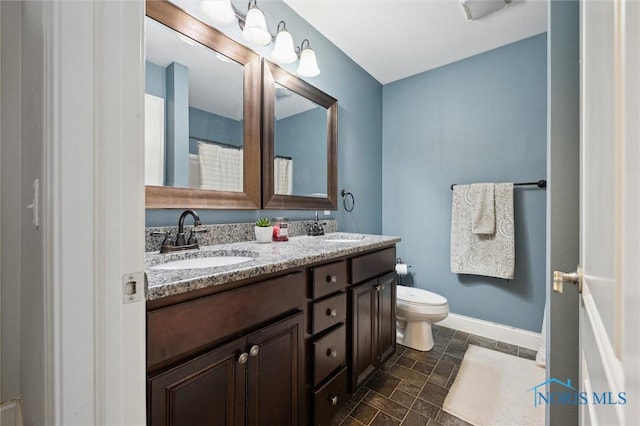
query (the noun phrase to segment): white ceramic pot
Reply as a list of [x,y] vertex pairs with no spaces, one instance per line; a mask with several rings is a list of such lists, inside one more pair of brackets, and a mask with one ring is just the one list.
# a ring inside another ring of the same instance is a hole
[[272,226],[266,227],[260,227],[256,226],[254,227],[256,238],[258,243],[268,243],[272,241],[273,228]]

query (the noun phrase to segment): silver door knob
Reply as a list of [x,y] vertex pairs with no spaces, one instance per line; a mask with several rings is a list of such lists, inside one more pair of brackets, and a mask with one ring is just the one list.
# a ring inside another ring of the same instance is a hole
[[337,281],[337,276],[335,275],[327,275],[326,280],[329,283],[336,283]]
[[257,345],[255,345],[250,348],[250,356],[254,357],[258,355],[259,351],[259,346]]
[[238,363],[241,364],[245,364],[247,361],[249,356],[246,352],[241,354],[240,354],[238,359]]
[[334,396],[330,398],[330,401],[333,406],[337,405],[338,401],[338,397],[336,396]]
[[335,309],[327,309],[327,315],[333,318],[335,318],[337,315],[337,310]]
[[327,351],[327,356],[332,358],[336,358],[337,356],[337,351],[336,351],[333,349],[329,348]]
[[558,293],[563,293],[563,283],[566,282],[573,284],[577,286],[578,293],[582,293],[582,288],[583,274],[582,267],[578,265],[577,271],[572,273],[565,273],[561,271],[554,271],[553,290]]

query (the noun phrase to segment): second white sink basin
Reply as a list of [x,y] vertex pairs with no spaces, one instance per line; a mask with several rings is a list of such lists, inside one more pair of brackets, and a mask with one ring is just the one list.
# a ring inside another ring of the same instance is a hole
[[197,269],[226,266],[250,261],[255,259],[253,257],[241,256],[214,256],[210,257],[193,258],[173,261],[153,266],[149,269],[162,270]]
[[350,235],[336,235],[332,236],[332,235],[326,237],[322,239],[323,242],[334,243],[353,243],[362,241],[364,238],[364,236],[354,235]]

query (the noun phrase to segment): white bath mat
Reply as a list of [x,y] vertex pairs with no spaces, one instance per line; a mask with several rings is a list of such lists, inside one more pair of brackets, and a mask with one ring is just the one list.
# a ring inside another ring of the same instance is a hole
[[544,406],[534,407],[532,393],[526,391],[545,381],[545,372],[543,368],[536,366],[534,361],[469,344],[456,378],[443,404],[443,410],[476,426],[529,425],[544,425]]

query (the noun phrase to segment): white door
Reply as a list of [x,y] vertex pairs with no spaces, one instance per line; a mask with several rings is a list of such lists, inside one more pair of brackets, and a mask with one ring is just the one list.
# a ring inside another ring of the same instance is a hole
[[581,27],[581,132],[580,261],[583,276],[565,277],[565,282],[576,277],[581,292],[579,312],[580,332],[580,394],[579,413],[580,425],[640,425],[640,412],[637,402],[640,395],[639,374],[640,320],[639,284],[637,266],[640,259],[640,182],[638,170],[640,166],[639,144],[640,98],[640,34],[637,29],[640,18],[640,3],[635,0],[605,1],[586,0],[581,3],[580,21]]

